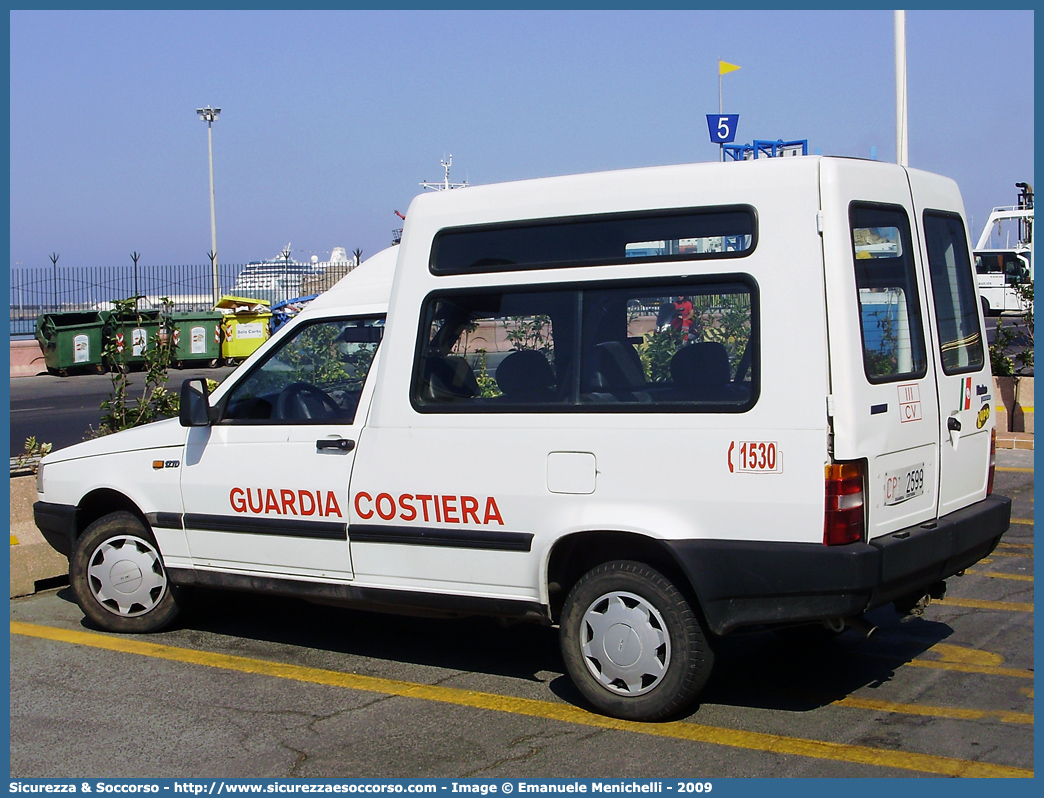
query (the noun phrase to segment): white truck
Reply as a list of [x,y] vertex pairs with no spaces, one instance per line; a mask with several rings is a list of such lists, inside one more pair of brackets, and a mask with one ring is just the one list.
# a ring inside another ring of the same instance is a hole
[[979,292],[984,315],[1000,315],[1005,312],[1025,313],[1027,303],[1020,294],[1020,286],[1033,283],[1030,254],[1028,250],[975,250],[974,256]]
[[[1021,182],[1015,184],[1019,191],[1017,205],[993,208],[973,251],[981,303],[985,315],[999,315],[1007,311],[1025,312],[1027,301],[1024,288],[1027,284],[1032,288],[1034,278],[1033,263],[1033,244],[1034,192],[1029,184]],[[1016,235],[1015,243],[1011,241],[1012,231]]]
[[558,625],[567,672],[595,709],[621,717],[651,721],[678,714],[698,696],[711,671],[715,638],[742,629],[819,624],[838,631],[886,602],[906,611],[943,592],[946,580],[990,553],[1009,525],[1010,500],[992,494],[995,402],[962,200],[952,180],[895,165],[822,156],[723,164],[696,164],[551,178],[422,195],[411,204],[400,245],[375,256],[308,307],[209,394],[203,380],[188,380],[182,388],[180,417],[79,444],[44,458],[35,520],[55,548],[69,556],[71,585],[86,617],[107,631],[143,633],[169,625],[193,585],[261,591],[387,611],[491,615]]

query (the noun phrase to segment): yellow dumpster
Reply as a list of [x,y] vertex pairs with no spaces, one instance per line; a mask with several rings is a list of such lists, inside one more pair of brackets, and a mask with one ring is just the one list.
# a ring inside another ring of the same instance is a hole
[[270,322],[272,315],[269,301],[250,298],[225,295],[221,297],[214,309],[222,314],[221,327],[222,337],[221,352],[226,361],[246,358],[262,345],[270,336]]

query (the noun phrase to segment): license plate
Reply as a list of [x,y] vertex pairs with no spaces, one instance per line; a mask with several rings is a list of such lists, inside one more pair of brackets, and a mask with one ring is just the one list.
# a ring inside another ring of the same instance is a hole
[[884,504],[887,506],[899,504],[924,493],[925,471],[924,462],[917,465],[890,472],[886,472],[884,480]]

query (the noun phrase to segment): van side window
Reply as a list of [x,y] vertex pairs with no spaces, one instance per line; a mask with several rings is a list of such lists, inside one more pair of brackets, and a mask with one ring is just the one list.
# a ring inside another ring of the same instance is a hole
[[923,220],[942,365],[945,374],[950,375],[980,370],[984,362],[983,346],[975,288],[972,275],[965,231],[962,221],[958,215],[934,211],[925,211]]
[[633,404],[734,412],[752,406],[755,345],[752,288],[744,282],[729,282],[585,291],[584,296],[580,402],[587,405]]
[[383,333],[383,319],[368,318],[348,320],[319,321],[301,326],[255,368],[249,376],[233,388],[225,404],[222,420],[272,424],[337,422],[347,424],[353,423],[362,388]]
[[865,372],[871,384],[923,377],[926,373],[926,353],[914,265],[909,222],[904,208],[894,206],[853,203],[849,210]]
[[413,405],[419,410],[441,412],[630,412],[634,411],[741,412],[754,405],[758,390],[757,292],[752,282],[736,278],[719,282],[623,284],[608,287],[493,293],[441,292],[427,299],[412,392]]
[[443,229],[436,235],[432,245],[429,268],[433,274],[441,275],[635,263],[746,257],[756,248],[757,230],[755,211],[750,206],[728,206],[717,208],[678,209],[594,215],[560,219],[489,224]]
[[428,298],[422,332],[422,352],[415,375],[414,400],[416,404],[445,407],[451,405],[485,406],[495,409],[524,405],[564,403],[571,400],[568,381],[561,378],[571,367],[572,351],[568,341],[575,337],[578,295],[575,291],[531,292],[476,294],[458,294]]

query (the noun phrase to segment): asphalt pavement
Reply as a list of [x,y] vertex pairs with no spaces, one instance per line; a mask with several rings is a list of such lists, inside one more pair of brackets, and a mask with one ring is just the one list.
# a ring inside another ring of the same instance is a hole
[[[51,442],[55,450],[83,441],[90,434],[90,430],[99,426],[101,414],[100,403],[112,395],[112,382],[109,375],[82,374],[64,377],[44,373],[31,377],[10,378],[10,456],[15,457],[23,453],[26,439],[34,435],[38,442]],[[199,377],[222,380],[232,371],[232,367],[221,368],[169,369],[166,389],[177,392],[185,379]],[[144,373],[132,372],[129,376],[129,397],[140,395],[144,385]]]
[[867,640],[852,630],[818,645],[767,632],[721,638],[716,644],[717,667],[697,707],[671,723],[643,724],[618,721],[591,712],[564,674],[554,629],[528,624],[503,627],[486,618],[433,619],[386,616],[266,596],[202,591],[174,627],[154,635],[103,635],[86,623],[66,587],[11,601],[10,770],[12,778],[161,777],[297,778],[406,777],[676,777],[683,779],[819,777],[1032,776],[1034,764],[1033,452],[1008,450],[998,452],[997,492],[1013,497],[1013,525],[994,554],[949,583],[946,598],[905,622],[886,606],[869,615],[880,628]]

